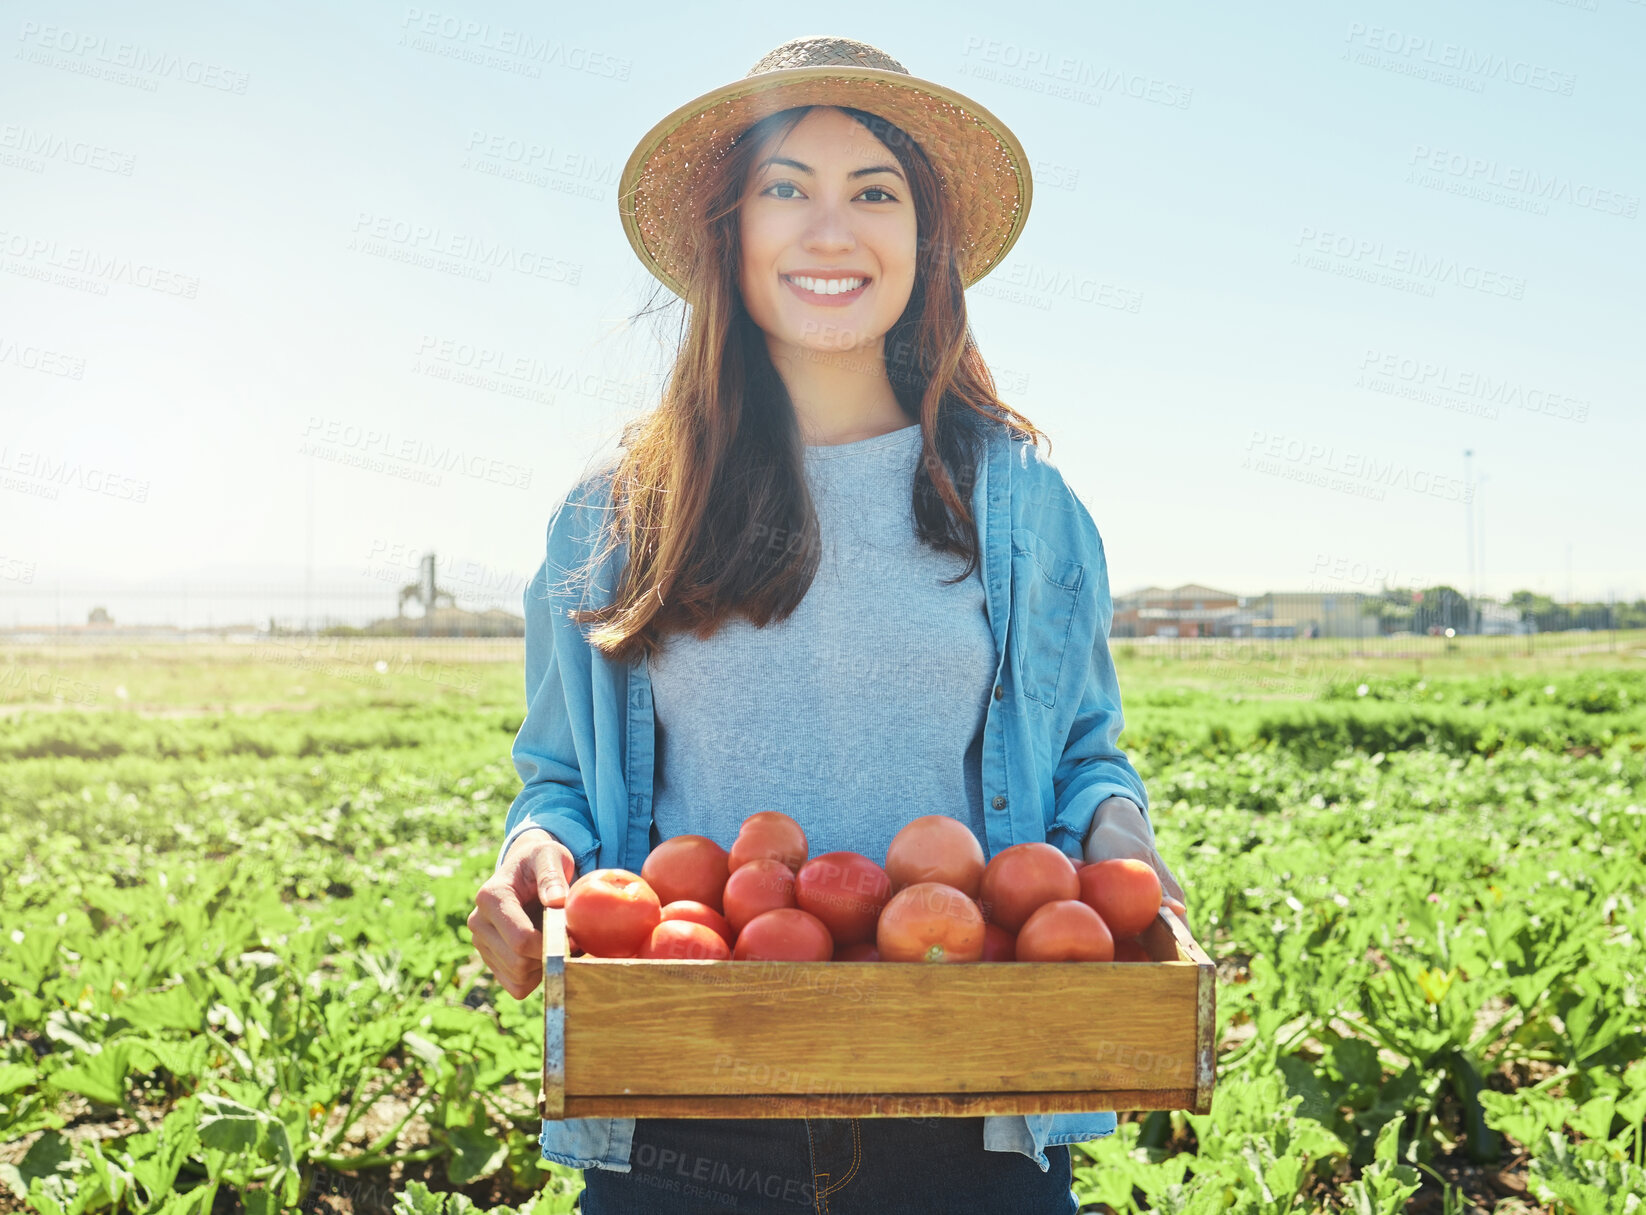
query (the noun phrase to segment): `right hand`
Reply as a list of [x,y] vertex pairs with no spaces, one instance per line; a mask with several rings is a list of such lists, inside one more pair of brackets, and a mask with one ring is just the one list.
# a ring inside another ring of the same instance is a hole
[[542,907],[563,907],[569,885],[575,880],[575,862],[569,850],[545,830],[532,830],[520,836],[510,848],[501,866],[479,889],[467,922],[475,948],[507,992],[516,999],[525,999],[542,981]]

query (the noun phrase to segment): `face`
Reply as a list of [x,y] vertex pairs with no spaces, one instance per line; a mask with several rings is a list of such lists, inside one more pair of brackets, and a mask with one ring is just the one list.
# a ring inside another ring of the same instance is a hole
[[741,290],[747,311],[775,346],[830,351],[880,347],[881,340],[905,310],[914,284],[918,225],[909,185],[895,156],[873,134],[840,109],[820,106],[807,114],[780,143],[768,149],[756,164],[741,210]]

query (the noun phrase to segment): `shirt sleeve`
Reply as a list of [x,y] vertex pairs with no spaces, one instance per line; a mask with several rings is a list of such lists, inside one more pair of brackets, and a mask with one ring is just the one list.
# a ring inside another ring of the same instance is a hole
[[[1152,843],[1153,833],[1143,781],[1117,741],[1124,724],[1118,682],[1108,642],[1113,613],[1105,555],[1100,534],[1087,509],[1070,490],[1074,515],[1085,541],[1082,550],[1092,555],[1075,616],[1075,635],[1070,642],[1070,657],[1085,656],[1077,708],[1053,776],[1056,804],[1052,842],[1079,855],[1097,808],[1109,796],[1126,796],[1139,806]],[[1066,834],[1060,842],[1055,833],[1059,829]]]
[[525,686],[527,712],[512,747],[513,764],[524,785],[509,808],[497,868],[515,841],[530,830],[546,830],[571,851],[580,875],[593,866],[600,844],[578,757],[573,717],[590,718],[588,670],[593,653],[577,624],[565,616],[566,607],[577,599],[559,592],[562,580],[580,570],[588,551],[572,532],[575,490],[557,508],[549,523],[545,559],[522,595],[525,624]]

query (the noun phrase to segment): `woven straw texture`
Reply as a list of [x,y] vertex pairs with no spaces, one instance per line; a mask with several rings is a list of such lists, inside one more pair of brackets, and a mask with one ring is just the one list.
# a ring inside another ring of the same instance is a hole
[[1009,129],[981,105],[946,87],[912,76],[897,60],[869,44],[841,38],[810,37],[784,44],[762,57],[742,80],[712,90],[663,118],[637,145],[622,174],[618,202],[625,231],[640,260],[677,295],[683,295],[693,211],[703,174],[741,131],[764,116],[799,105],[849,105],[881,116],[908,132],[932,163],[955,212],[960,243],[957,254],[963,285],[970,286],[999,264],[1024,227],[1032,195],[1032,181],[1024,150]]

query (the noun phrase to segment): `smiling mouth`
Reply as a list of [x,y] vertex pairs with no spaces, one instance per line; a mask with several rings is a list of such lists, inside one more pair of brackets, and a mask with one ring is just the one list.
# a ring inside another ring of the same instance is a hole
[[820,278],[805,276],[780,275],[780,279],[804,295],[814,296],[823,299],[856,296],[873,280],[865,276],[852,276],[829,278]]

